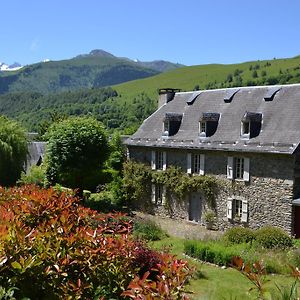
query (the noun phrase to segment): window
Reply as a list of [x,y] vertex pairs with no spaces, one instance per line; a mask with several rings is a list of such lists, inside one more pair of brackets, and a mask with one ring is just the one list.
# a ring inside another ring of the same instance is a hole
[[165,186],[164,186],[161,184],[153,184],[152,187],[152,199],[151,199],[153,204],[158,205],[164,205],[166,201],[166,191]]
[[163,169],[163,161],[164,163],[163,156],[163,152],[159,151],[157,152],[156,161],[156,165],[157,167],[155,168],[159,169]]
[[250,173],[249,175],[250,167],[250,159],[246,157],[228,157],[227,166],[227,178],[230,179],[234,179],[248,181],[250,180]]
[[203,113],[202,116],[199,121],[199,134],[200,138],[210,137],[210,136],[214,135],[217,129],[220,116],[220,114],[218,113]]
[[187,173],[189,174],[193,174],[204,175],[205,159],[205,155],[203,154],[188,153],[187,156]]
[[244,171],[244,158],[237,157],[236,159],[235,157],[235,175],[234,177],[238,179],[243,179]]
[[179,130],[181,123],[183,115],[184,114],[172,113],[166,113],[163,122],[163,137],[166,137],[175,135]]
[[206,136],[206,121],[200,121],[199,124],[199,131],[200,135]]
[[169,134],[169,122],[170,121],[166,120],[164,122],[164,130],[163,135],[168,136]]
[[151,154],[151,166],[152,170],[166,170],[167,164],[167,156],[165,151],[152,151]]
[[248,139],[256,137],[260,134],[262,123],[262,114],[260,113],[246,112],[243,117],[241,123],[241,138],[246,139]]
[[228,198],[227,203],[227,218],[230,220],[232,220],[244,222],[248,222],[248,202],[244,198],[237,196],[232,196],[232,198]]

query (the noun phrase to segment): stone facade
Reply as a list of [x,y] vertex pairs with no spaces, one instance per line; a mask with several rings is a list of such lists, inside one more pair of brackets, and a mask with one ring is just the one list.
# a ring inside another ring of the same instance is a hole
[[[233,226],[246,226],[252,228],[258,228],[265,225],[274,225],[282,228],[290,234],[293,234],[293,213],[292,200],[300,193],[298,171],[300,174],[300,158],[295,155],[259,153],[240,153],[220,151],[205,151],[181,149],[169,149],[131,146],[129,147],[130,159],[138,161],[150,166],[151,164],[151,151],[166,151],[167,166],[173,165],[181,167],[185,173],[187,170],[187,153],[200,153],[205,155],[205,165],[204,167],[205,175],[210,175],[216,177],[219,183],[219,188],[216,199],[216,227],[221,231]],[[158,206],[154,208],[154,213],[162,215],[168,215],[174,218],[191,219],[191,195],[186,195],[186,201],[180,203],[172,196],[168,207]],[[245,157],[249,158],[250,165],[249,171],[250,177],[249,181],[240,180],[227,178],[227,165],[229,156],[238,157]],[[247,222],[241,222],[241,220],[229,219],[227,214],[229,197],[247,202]],[[202,199],[199,211],[200,215],[197,221],[203,225],[203,216],[207,207],[207,203],[199,190],[199,199]]]

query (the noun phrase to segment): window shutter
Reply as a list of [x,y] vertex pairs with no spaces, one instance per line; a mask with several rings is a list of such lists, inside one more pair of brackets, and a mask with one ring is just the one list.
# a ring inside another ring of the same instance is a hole
[[150,187],[152,187],[151,192],[151,202],[154,204],[156,204],[156,188],[155,184],[151,184],[153,185]]
[[244,222],[248,222],[248,202],[246,200],[242,200],[242,212],[241,221]]
[[250,172],[249,174],[250,168],[250,159],[248,158],[244,158],[244,167],[243,180],[245,181],[249,181],[250,179]]
[[200,170],[199,174],[202,175],[206,174],[205,173],[205,156],[206,155],[202,154],[200,156]]
[[232,219],[232,204],[233,200],[232,198],[228,198],[227,203],[227,219]]
[[187,153],[187,173],[190,174],[192,173],[192,155],[191,153]]
[[167,155],[165,151],[163,153],[163,170],[166,170],[167,166]]
[[165,205],[166,203],[166,186],[163,186],[162,199],[162,205]]
[[229,179],[233,179],[233,157],[228,157],[227,168],[227,178]]
[[151,151],[151,169],[154,170],[156,169],[156,152],[155,151]]

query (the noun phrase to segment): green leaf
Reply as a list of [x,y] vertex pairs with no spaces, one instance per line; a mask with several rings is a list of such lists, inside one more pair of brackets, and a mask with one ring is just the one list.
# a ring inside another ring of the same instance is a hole
[[15,261],[11,263],[11,267],[12,265],[13,269],[16,269],[21,270],[22,268],[21,264],[19,262]]

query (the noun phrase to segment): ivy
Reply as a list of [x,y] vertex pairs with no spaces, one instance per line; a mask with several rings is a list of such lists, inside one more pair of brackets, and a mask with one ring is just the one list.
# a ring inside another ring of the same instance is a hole
[[136,201],[149,198],[151,184],[163,184],[167,190],[167,201],[170,200],[170,194],[175,194],[177,201],[184,201],[186,195],[193,191],[201,191],[204,195],[209,207],[213,209],[215,206],[215,199],[218,189],[218,183],[215,177],[204,175],[206,176],[191,176],[183,172],[181,168],[173,166],[168,167],[165,171],[152,171],[151,168],[143,164],[130,161],[125,164],[124,169],[124,186],[126,195],[128,199],[132,198],[132,201]]

